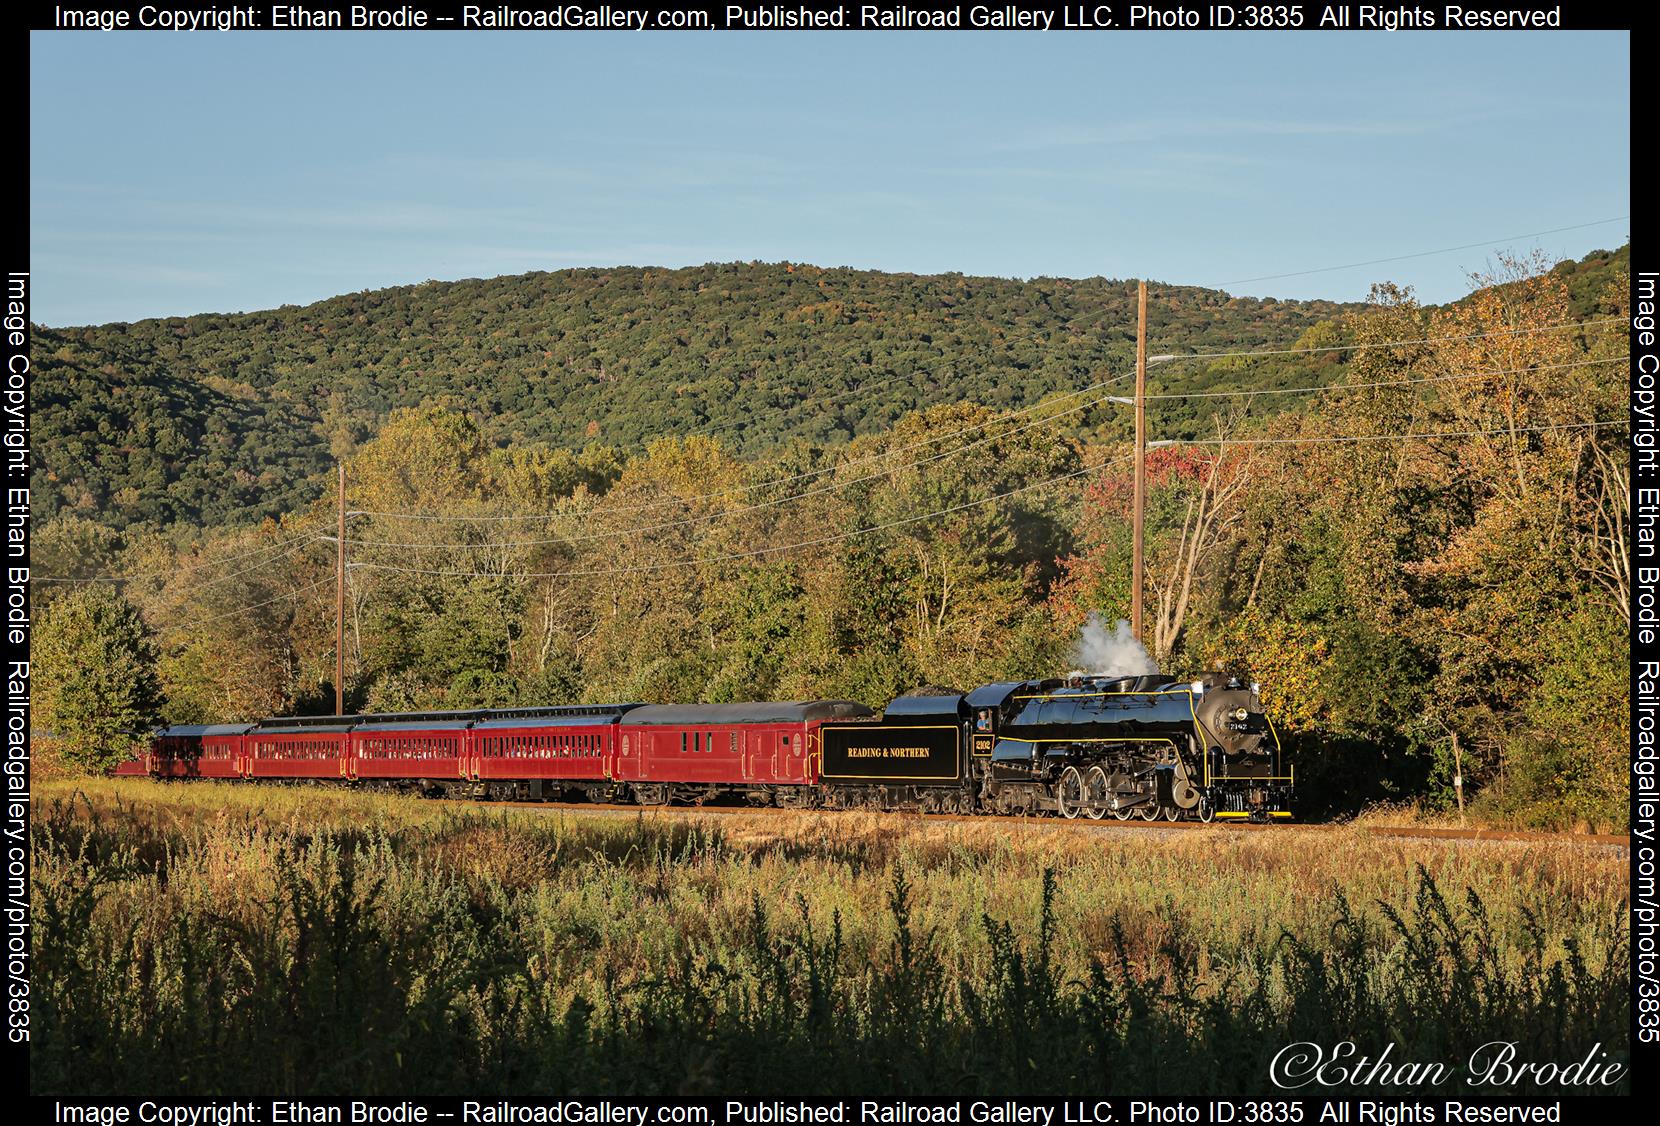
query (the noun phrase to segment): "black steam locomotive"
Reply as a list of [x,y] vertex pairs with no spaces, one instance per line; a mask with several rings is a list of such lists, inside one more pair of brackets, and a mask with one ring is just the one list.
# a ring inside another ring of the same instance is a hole
[[[1260,704],[1258,686],[1213,673],[1189,683],[1158,676],[1107,678],[1075,675],[1066,679],[990,684],[961,695],[902,697],[888,706],[879,724],[825,725],[822,778],[830,804],[892,803],[898,797],[925,809],[1003,812],[1054,812],[1066,817],[1166,820],[1227,818],[1265,821],[1289,817],[1293,778],[1283,767],[1279,740]],[[895,793],[908,782],[911,792]]]

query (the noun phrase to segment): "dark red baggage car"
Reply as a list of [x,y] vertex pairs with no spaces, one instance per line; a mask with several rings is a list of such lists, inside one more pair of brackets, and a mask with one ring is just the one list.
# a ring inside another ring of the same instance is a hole
[[824,723],[871,716],[873,711],[863,705],[845,701],[645,706],[627,713],[618,728],[618,749],[613,773],[618,782],[629,782],[648,799],[675,797],[675,790],[733,786],[803,786],[818,782],[818,730]]

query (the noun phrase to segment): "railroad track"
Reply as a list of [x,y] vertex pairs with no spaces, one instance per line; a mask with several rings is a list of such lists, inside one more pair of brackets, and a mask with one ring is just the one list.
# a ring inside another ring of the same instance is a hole
[[[1038,829],[1092,833],[1129,831],[1147,833],[1205,830],[1228,832],[1335,832],[1350,827],[1350,823],[1254,823],[1239,821],[1203,823],[1195,821],[1093,820],[1006,814],[959,814],[895,812],[883,816],[941,822],[959,822],[976,824],[1003,823]],[[832,816],[869,811],[720,805],[690,806],[642,806],[610,803],[558,802],[477,801],[475,805],[610,816],[643,816],[683,818],[705,815],[755,815],[781,817],[812,815]],[[1494,829],[1363,825],[1364,830],[1380,837],[1503,843],[1559,842],[1630,850],[1630,836],[1614,834],[1580,834]]]

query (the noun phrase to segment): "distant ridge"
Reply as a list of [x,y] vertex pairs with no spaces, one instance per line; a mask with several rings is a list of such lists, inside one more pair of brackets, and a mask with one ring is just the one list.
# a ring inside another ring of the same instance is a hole
[[[368,438],[394,408],[441,402],[468,410],[494,443],[637,448],[654,437],[706,432],[748,457],[790,440],[825,447],[888,426],[908,411],[951,400],[1014,408],[1129,367],[1133,354],[1135,283],[1108,279],[1011,279],[891,273],[752,261],[672,270],[642,267],[569,270],[416,285],[344,295],[306,306],[35,331],[33,504],[39,520],[69,511],[115,526],[217,525],[251,520],[295,507],[331,462],[331,444]],[[1154,351],[1233,350],[1286,345],[1353,305],[1234,298],[1216,290],[1156,284],[1150,287],[1150,337]],[[1590,294],[1624,249],[1571,263],[1573,292]],[[1184,386],[1201,387],[1228,371],[1220,364],[1213,373],[1187,371]]]

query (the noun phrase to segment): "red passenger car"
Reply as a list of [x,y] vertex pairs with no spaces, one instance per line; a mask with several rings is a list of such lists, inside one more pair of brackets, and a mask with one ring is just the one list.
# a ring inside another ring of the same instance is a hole
[[149,777],[154,771],[157,748],[164,735],[159,732],[153,736],[151,746],[144,752],[115,766],[110,772],[114,777]]
[[243,775],[252,778],[348,778],[350,763],[350,731],[359,721],[358,717],[316,716],[312,717],[285,717],[262,721],[244,736]]
[[131,769],[132,763],[124,764],[115,771],[116,775],[150,774],[159,778],[233,778],[241,776],[244,735],[252,728],[251,724],[219,724],[215,725],[176,725],[162,730],[156,737],[150,754],[142,769]]
[[395,779],[456,781],[466,778],[470,743],[469,730],[474,713],[437,713],[428,715],[394,715],[357,717],[350,738],[350,757],[347,763],[345,776],[352,779]]
[[501,719],[481,719],[473,725],[473,756],[470,776],[485,782],[516,781],[530,782],[522,796],[537,799],[576,782],[611,782],[611,764],[616,746],[616,713],[596,716],[512,716]]

